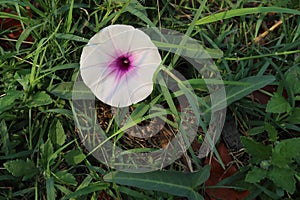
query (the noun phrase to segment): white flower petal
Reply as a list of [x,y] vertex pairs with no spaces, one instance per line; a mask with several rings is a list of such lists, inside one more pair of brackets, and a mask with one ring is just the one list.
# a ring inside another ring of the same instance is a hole
[[[161,58],[157,48],[145,33],[130,26],[124,25],[112,25],[103,29],[98,33],[92,37],[88,44],[83,50],[80,62],[80,71],[84,82],[91,90],[98,99],[111,106],[120,107],[128,106],[144,99],[152,92],[153,88],[152,78],[154,73],[161,62]],[[127,60],[126,64],[122,63],[123,56],[129,56],[130,66],[127,71]],[[115,60],[120,60],[115,64]],[[121,64],[117,65],[119,61]],[[117,59],[121,57],[122,59]]]
[[109,105],[116,107],[123,107],[131,105],[133,103],[131,103],[129,91],[127,87],[126,80],[124,77],[118,81],[117,82],[114,76],[106,76],[108,77],[104,79],[98,84],[91,88],[91,89],[97,98],[102,101]]
[[[155,49],[149,49],[141,51],[139,51],[134,53],[134,58],[133,65],[137,67],[142,67],[147,66],[148,63],[152,63],[158,65],[161,63],[156,61],[161,60],[161,57],[156,47],[156,49]],[[159,66],[156,66],[155,70],[156,68]]]
[[82,76],[84,81],[86,85],[94,84],[96,80],[97,81],[101,80],[103,76],[108,69],[107,67],[113,58],[113,57],[107,54],[102,51],[99,51],[99,47],[95,46],[86,46],[83,51],[81,56],[80,65],[81,76]]
[[101,31],[96,34],[90,39],[89,44],[100,44],[108,40],[112,40],[111,39],[119,34],[124,33],[131,30],[134,30],[134,27],[127,25],[112,25],[107,27],[106,27],[101,30]]
[[155,48],[157,52],[157,47],[154,45],[149,36],[144,33],[143,31],[136,29],[135,28],[133,39],[134,37],[134,42],[133,42],[129,45],[130,47],[129,51],[144,50],[151,49]]
[[154,74],[153,68],[157,65],[150,65],[152,64],[148,65],[148,68],[141,68],[135,71],[133,75],[129,74],[128,73],[127,80],[128,88],[130,92],[130,98],[133,104],[141,101],[151,94],[151,93],[153,89],[153,72]]

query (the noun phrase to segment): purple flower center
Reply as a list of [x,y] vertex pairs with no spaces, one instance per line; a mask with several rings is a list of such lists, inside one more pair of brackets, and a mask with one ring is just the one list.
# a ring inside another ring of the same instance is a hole
[[127,54],[118,56],[109,66],[112,70],[112,72],[116,73],[116,78],[118,79],[120,78],[133,68],[132,61],[132,56]]
[[131,63],[129,57],[125,56],[121,56],[117,58],[116,63],[118,69],[122,71],[126,71],[130,68],[131,64],[130,66]]

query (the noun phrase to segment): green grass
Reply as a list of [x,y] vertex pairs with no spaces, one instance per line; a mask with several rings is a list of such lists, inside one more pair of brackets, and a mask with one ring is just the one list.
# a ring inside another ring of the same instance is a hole
[[[241,169],[236,178],[232,177],[220,183],[217,187],[230,187],[250,190],[250,198],[266,199],[295,198],[300,194],[294,188],[300,179],[300,156],[294,146],[299,146],[300,122],[299,98],[300,62],[300,25],[300,2],[296,0],[277,0],[256,2],[248,1],[204,1],[164,0],[160,1],[110,0],[102,1],[90,0],[46,1],[38,0],[34,1],[0,0],[0,199],[175,199],[180,194],[191,199],[205,197],[205,187],[203,183],[208,178],[198,173],[194,176],[196,182],[185,185],[185,181],[177,183],[172,171],[181,171],[179,176],[185,176],[183,172],[203,169],[203,159],[199,160],[195,151],[190,147],[184,158],[163,169],[169,173],[170,178],[164,182],[158,171],[152,178],[147,175],[136,176],[137,182],[132,182],[114,177],[115,172],[90,155],[82,143],[75,125],[72,109],[71,89],[78,73],[81,52],[88,40],[101,29],[112,24],[127,24],[137,27],[154,27],[172,29],[198,40],[203,47],[210,50],[224,82],[226,91],[229,95],[227,112],[234,117],[239,128],[246,151],[252,156],[248,164]],[[179,113],[174,98],[183,94],[189,94],[191,88],[196,92],[199,105],[210,104],[208,93],[200,74],[194,70],[188,70],[193,67],[179,56],[166,52],[161,52],[165,64],[169,64],[165,70],[169,73],[171,66],[187,75],[191,87],[186,87],[186,82],[178,81],[182,90],[174,94],[163,88],[157,88],[146,102],[154,104],[158,102],[169,107],[168,112],[176,119]],[[267,91],[261,91],[271,98],[268,104],[261,104],[251,98],[251,93],[267,84],[276,86],[276,95]],[[281,19],[283,23],[272,31],[258,43],[254,43],[255,38],[272,26]],[[108,131],[111,137],[117,140],[123,135],[122,130]],[[256,151],[254,147],[269,152],[268,158]],[[201,127],[204,131],[208,123],[205,115],[201,122]],[[142,121],[143,113],[136,113],[136,122]],[[286,177],[277,176],[275,172],[282,169]],[[168,184],[173,184],[177,191],[173,193]],[[184,165],[184,159],[191,161],[191,166]],[[145,104],[134,105],[142,111]],[[281,94],[284,89],[288,97],[283,99]],[[169,119],[170,126],[176,127],[176,123]],[[155,188],[155,180],[162,188]],[[129,174],[120,174],[121,178]],[[157,46],[165,44],[157,42]],[[199,131],[199,139],[203,136]],[[165,93],[159,96],[161,90]],[[111,127],[116,127],[112,122]],[[282,181],[288,184],[282,185]],[[195,97],[189,96],[190,100]],[[215,149],[214,153],[219,156]]]

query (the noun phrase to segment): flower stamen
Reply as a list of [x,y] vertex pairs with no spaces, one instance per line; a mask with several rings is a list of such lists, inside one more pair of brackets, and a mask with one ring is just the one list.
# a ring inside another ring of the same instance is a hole
[[131,65],[129,58],[124,56],[121,56],[123,57],[119,57],[117,60],[117,63],[119,70],[126,71],[130,68],[130,63]]

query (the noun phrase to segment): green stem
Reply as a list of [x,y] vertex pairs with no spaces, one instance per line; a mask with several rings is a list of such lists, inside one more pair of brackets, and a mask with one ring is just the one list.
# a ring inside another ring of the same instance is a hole
[[234,57],[227,57],[223,58],[226,60],[235,61],[241,61],[253,59],[268,57],[277,56],[284,55],[288,55],[293,54],[300,53],[300,50],[295,50],[291,51],[277,52],[269,54],[258,55],[246,57],[241,57],[243,58],[238,57],[232,58]]
[[29,150],[32,150],[32,110],[30,107],[29,112]]

